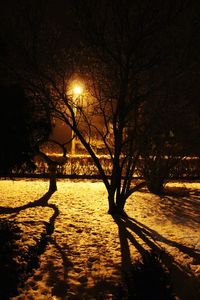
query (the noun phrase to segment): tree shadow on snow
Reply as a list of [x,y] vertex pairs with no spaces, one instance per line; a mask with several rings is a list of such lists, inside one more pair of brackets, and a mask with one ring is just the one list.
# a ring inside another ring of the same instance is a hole
[[[200,254],[193,249],[172,241],[166,239],[153,230],[131,218],[120,216],[113,216],[114,220],[118,226],[120,243],[121,249],[122,269],[127,286],[128,289],[129,299],[136,299],[141,300],[145,299],[164,300],[175,299],[172,289],[180,299],[185,300],[191,299],[196,300],[200,297],[199,281],[195,278],[190,270],[178,264],[170,254],[164,251],[158,243],[160,241],[176,248],[182,252],[196,259],[200,260]],[[141,256],[141,260],[139,260],[132,262],[129,246],[129,242],[137,249]]]
[[170,196],[175,196],[173,197],[180,196],[178,197],[183,196],[188,196],[190,195],[190,191],[187,187],[183,186],[175,187],[171,186],[173,187],[169,186],[171,187],[166,186],[164,190],[163,195]]
[[184,196],[176,194],[166,195],[161,198],[160,197],[160,202],[159,204],[165,216],[170,219],[175,223],[186,224],[184,225],[191,226],[199,226],[200,224],[200,217],[199,219],[200,211],[200,199],[194,194],[190,193],[188,196]]
[[17,207],[6,207],[0,206],[0,214],[7,214],[18,213],[23,210],[34,207],[42,206],[44,207],[49,206],[48,201],[51,197],[54,192],[50,191],[49,191],[46,193],[40,198],[32,202],[30,202],[24,205]]
[[[1,269],[3,265],[4,272],[10,272],[13,276],[4,276],[4,280],[0,282],[1,287],[0,288],[1,290],[0,299],[5,300],[10,299],[11,296],[16,296],[19,292],[19,288],[22,289],[26,281],[29,277],[33,275],[34,271],[39,267],[40,259],[41,255],[45,252],[48,245],[52,243],[59,253],[62,259],[64,272],[64,279],[66,279],[67,273],[67,269],[70,264],[64,252],[63,251],[53,238],[52,235],[54,232],[56,218],[57,218],[59,214],[59,210],[57,206],[48,202],[53,193],[54,192],[48,191],[41,198],[29,203],[22,206],[11,208],[13,207],[0,207],[0,214],[6,215],[9,214],[17,214],[22,211],[26,209],[37,207],[47,207],[52,209],[53,213],[50,218],[48,222],[42,222],[44,225],[44,229],[39,238],[33,246],[24,247],[26,250],[17,249],[13,240],[13,236],[15,237],[16,226],[12,226],[5,232],[13,232],[10,235],[6,234],[8,238],[7,242],[10,248],[7,251],[7,255],[2,258],[1,263]],[[65,296],[67,287],[64,280],[57,280],[57,283],[53,285],[52,292],[54,295],[61,296]],[[55,274],[53,267],[49,269],[50,273],[49,276],[53,278]],[[23,261],[23,266],[16,262],[20,256],[20,261]],[[37,222],[32,221],[25,223],[30,223],[33,227]],[[0,247],[0,251],[2,250],[2,247]],[[18,239],[20,238],[18,235]],[[1,230],[0,233],[1,236]]]
[[[49,255],[49,257],[47,253],[45,265],[40,272],[40,278],[44,277],[42,276],[47,274],[46,285],[52,288],[52,297],[54,296],[59,298],[60,299],[67,297],[68,289],[68,281],[67,283],[68,272],[69,268],[73,267],[73,265],[69,259],[67,258],[66,251],[66,246],[64,250],[56,241],[53,237],[49,237],[49,244],[51,244],[58,253],[62,261],[62,264],[55,264],[55,260],[58,258],[57,256]],[[59,271],[60,267],[62,267],[62,272]]]

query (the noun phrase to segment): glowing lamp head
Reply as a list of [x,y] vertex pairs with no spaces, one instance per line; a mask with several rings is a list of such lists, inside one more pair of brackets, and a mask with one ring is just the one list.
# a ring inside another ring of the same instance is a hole
[[79,85],[75,85],[73,89],[74,95],[76,96],[80,96],[83,92],[83,87]]

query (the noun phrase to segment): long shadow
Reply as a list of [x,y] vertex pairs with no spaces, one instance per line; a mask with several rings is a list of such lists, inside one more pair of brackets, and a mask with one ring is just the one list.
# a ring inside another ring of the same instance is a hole
[[[152,232],[149,228],[138,222],[138,223],[126,217],[117,216],[113,216],[114,220],[118,226],[119,230],[119,237],[121,249],[122,268],[124,272],[130,297],[130,299],[153,299],[157,300],[162,299],[175,299],[172,292],[172,294],[170,294],[168,289],[169,281],[164,279],[168,278],[167,272],[170,272],[176,295],[180,297],[181,300],[186,300],[191,299],[195,300],[200,299],[200,294],[199,281],[194,277],[192,273],[183,266],[179,265],[169,253],[165,252],[157,242],[161,236],[156,233],[159,238],[155,241],[155,231]],[[175,242],[170,241],[162,237],[162,242],[165,242],[176,247],[181,251],[190,255],[196,258],[199,258],[199,254],[194,251],[194,249],[189,248]],[[129,246],[130,242],[138,251],[141,255],[141,262],[132,263]],[[137,280],[139,273],[141,276],[141,269],[145,270],[140,281],[143,283],[143,291]],[[136,239],[136,237],[142,239],[142,244],[146,246],[145,249]],[[157,284],[153,284],[152,278],[157,278]],[[167,298],[162,295],[168,295],[168,298]],[[163,282],[167,283],[163,287]],[[147,272],[148,276],[144,276]],[[161,282],[159,278],[163,279]],[[146,250],[147,247],[150,250]]]
[[198,225],[200,225],[200,220],[199,216],[200,212],[200,203],[199,199],[190,195],[190,197],[182,197],[178,196],[174,197],[165,196],[161,199],[160,204],[160,206],[164,214],[169,218],[176,223],[178,222],[181,223],[189,225],[189,226],[193,224]]
[[191,226],[195,225],[199,226],[200,224],[200,217],[199,219],[200,211],[200,190],[181,188],[169,188],[171,189],[167,189],[163,196],[160,199],[159,203],[160,207],[165,215],[169,218],[176,223],[187,224],[185,225]]
[[[177,197],[183,196],[188,197],[192,195],[195,196],[198,200],[200,196],[200,190],[196,188],[193,188],[181,186],[177,187],[167,186],[164,191],[164,195],[169,196],[175,196],[173,197],[179,196]],[[191,182],[194,183],[194,181]],[[187,182],[189,182],[188,180]]]
[[4,207],[0,206],[0,214],[7,214],[18,213],[23,210],[34,207],[41,206],[46,207],[44,206],[49,206],[48,201],[51,197],[54,192],[50,191],[49,191],[46,193],[40,198],[32,202],[30,202],[24,205],[17,207]]
[[55,226],[55,221],[58,215],[59,215],[59,211],[56,205],[47,203],[46,205],[41,205],[46,207],[50,207],[53,209],[53,213],[51,217],[48,222],[44,222],[45,226],[45,229],[40,238],[37,242],[36,245],[30,246],[28,251],[25,255],[25,261],[28,261],[24,270],[28,277],[32,272],[34,268],[38,267],[39,259],[41,255],[45,252],[46,248],[46,247],[50,241],[51,235],[53,234]]
[[164,243],[168,245],[176,248],[185,254],[190,255],[188,256],[192,257],[200,263],[200,251],[195,249],[181,244],[175,241],[170,240],[166,238],[161,235],[156,231],[152,229],[138,221],[133,218],[128,217],[127,224],[132,230],[136,230],[140,231],[145,235],[150,238],[155,242],[157,241],[160,242]]
[[[0,214],[9,214],[18,213],[23,210],[35,207],[48,207],[52,209],[53,213],[48,222],[42,222],[45,226],[44,230],[41,234],[40,238],[35,245],[31,245],[26,252],[20,253],[21,259],[25,262],[23,267],[17,274],[17,278],[15,279],[18,285],[17,289],[22,288],[29,277],[33,275],[34,270],[38,268],[41,255],[44,253],[48,244],[52,243],[56,248],[60,254],[63,262],[64,274],[64,278],[63,282],[57,282],[57,290],[54,286],[54,294],[60,296],[65,296],[61,293],[65,293],[67,288],[66,283],[66,279],[68,267],[70,266],[70,262],[68,261],[64,252],[61,248],[52,237],[52,235],[54,232],[56,219],[59,215],[59,211],[58,207],[54,204],[49,204],[48,201],[54,192],[49,191],[39,199],[24,205],[15,208],[9,207],[0,207]],[[12,296],[18,293],[16,289],[11,291]],[[4,295],[3,300],[9,299],[10,295]],[[19,256],[19,253],[14,254]]]
[[51,235],[49,238],[49,244],[50,244],[55,247],[62,260],[62,266],[63,270],[62,272],[63,276],[59,271],[60,265],[59,266],[54,264],[54,260],[51,254],[49,259],[47,255],[47,261],[45,265],[45,267],[43,267],[41,271],[40,276],[41,278],[45,273],[45,276],[48,272],[48,276],[46,282],[47,286],[51,287],[52,291],[52,298],[54,295],[57,299],[57,297],[60,299],[65,299],[67,296],[68,291],[69,287],[67,279],[68,277],[68,273],[69,269],[73,267],[73,266],[72,262],[68,259],[65,251],[64,250],[56,241]]

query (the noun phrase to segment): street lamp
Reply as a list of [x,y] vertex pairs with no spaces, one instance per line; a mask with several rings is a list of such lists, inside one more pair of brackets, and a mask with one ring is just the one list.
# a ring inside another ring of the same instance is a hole
[[[75,105],[73,107],[74,116],[76,117],[77,109],[76,104],[77,106],[77,101],[78,103],[83,93],[83,85],[76,83],[75,83],[72,88],[73,103],[74,101]],[[75,148],[76,144],[75,137],[73,135],[73,130],[72,133],[72,138],[71,151],[71,155],[74,155],[75,153]]]
[[83,86],[79,85],[75,85],[73,88],[73,93],[75,97],[79,97],[83,92]]

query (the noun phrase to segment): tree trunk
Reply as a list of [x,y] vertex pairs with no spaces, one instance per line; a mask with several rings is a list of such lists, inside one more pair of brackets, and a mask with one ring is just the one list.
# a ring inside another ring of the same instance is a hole
[[125,199],[124,195],[120,194],[119,196],[118,194],[117,204],[116,208],[117,214],[122,215],[126,214],[125,213],[124,208],[126,201],[126,197]]
[[108,196],[108,201],[109,207],[108,214],[111,214],[112,215],[116,213],[116,206],[114,197],[114,193],[112,191],[112,193],[110,192]]
[[117,210],[121,213],[125,212],[124,211],[125,202],[126,202],[124,198],[122,196],[121,200],[117,206]]
[[152,193],[156,194],[157,195],[161,195],[163,192],[164,188],[163,183],[164,185],[164,180],[158,179],[154,179],[156,178],[149,180],[146,182],[148,190]]
[[116,205],[117,213],[122,213],[124,210],[125,203],[125,199],[122,193],[121,194],[119,189],[116,196]]
[[116,200],[115,202],[115,194],[111,193],[110,193],[108,197],[109,208],[108,213],[112,215],[118,214],[122,215],[121,214],[125,215],[124,208],[126,200],[125,197],[122,196],[124,195],[118,194],[117,193]]
[[49,164],[49,169],[48,167],[49,173],[49,191],[55,192],[56,190],[57,192],[57,183],[56,178],[57,180],[56,173],[57,165],[53,164]]

